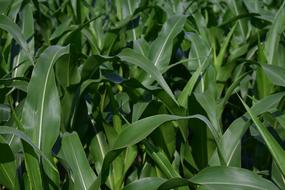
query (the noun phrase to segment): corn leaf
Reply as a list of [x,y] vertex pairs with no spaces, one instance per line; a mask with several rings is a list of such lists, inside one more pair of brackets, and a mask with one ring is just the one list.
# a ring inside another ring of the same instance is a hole
[[242,99],[241,100],[243,104],[250,116],[256,126],[258,130],[265,142],[267,146],[278,166],[283,174],[284,176],[285,174],[285,153],[283,149],[269,132],[266,128],[257,117],[257,115],[252,111],[250,109],[244,102]]
[[[59,134],[60,124],[60,105],[58,92],[56,86],[54,75],[53,66],[58,59],[63,55],[68,53],[69,48],[67,47],[54,46],[47,49],[41,54],[33,72],[31,79],[28,86],[28,95],[25,102],[22,113],[22,117],[23,127],[25,131],[31,138],[33,142],[47,157],[51,157],[51,150]],[[32,185],[34,189],[41,188],[40,168],[39,163],[35,155],[30,148],[28,148],[25,161],[28,169],[28,175],[31,182],[36,183]],[[58,174],[45,173],[52,179],[53,179],[55,184],[59,185],[59,178]]]
[[70,177],[71,181],[73,181],[74,189],[82,189],[86,190],[90,189],[90,187],[94,182],[96,178],[95,174],[90,166],[85,154],[83,147],[77,134],[75,133],[65,133],[62,138],[62,146],[59,153],[59,156],[65,166],[68,170],[71,170]]

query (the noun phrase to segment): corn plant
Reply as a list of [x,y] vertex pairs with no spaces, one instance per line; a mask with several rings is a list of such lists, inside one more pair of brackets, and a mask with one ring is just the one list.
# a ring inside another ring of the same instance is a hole
[[10,0],[0,0],[0,189],[17,189],[119,190],[155,190],[180,189],[216,190],[227,189],[270,190],[285,189],[285,65],[285,0],[151,0]]

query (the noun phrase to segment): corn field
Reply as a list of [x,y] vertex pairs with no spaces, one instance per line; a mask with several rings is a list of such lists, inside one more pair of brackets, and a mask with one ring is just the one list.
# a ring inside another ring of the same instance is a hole
[[285,190],[285,8],[285,1],[281,0],[0,0],[0,190],[100,190],[169,190]]

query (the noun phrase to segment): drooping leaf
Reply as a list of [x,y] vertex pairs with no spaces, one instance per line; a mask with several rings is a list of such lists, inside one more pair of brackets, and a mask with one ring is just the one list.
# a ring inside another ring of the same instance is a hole
[[47,163],[48,167],[52,169],[55,174],[57,171],[57,170],[47,156],[33,143],[31,138],[23,132],[15,128],[6,126],[0,126],[0,134],[9,135],[13,135],[19,138],[25,142],[30,147],[28,148],[32,148],[36,153],[40,155],[43,160]]
[[[230,125],[226,131],[223,135],[222,142],[224,147],[226,164],[228,166],[232,166],[233,162],[235,158],[236,150],[237,152],[242,137],[248,128],[249,127],[248,122],[250,118],[249,114],[244,114],[244,115],[238,118],[230,124]],[[264,113],[264,112],[274,110],[274,107],[276,107],[278,103],[284,95],[284,93],[276,93],[261,100],[253,105],[251,109],[254,113],[258,115]],[[215,152],[212,157],[212,158],[209,163],[211,165],[219,165],[218,157],[217,152]]]
[[284,176],[285,174],[285,152],[283,148],[278,143],[266,128],[257,117],[257,115],[252,111],[250,109],[244,102],[242,99],[240,99],[250,116],[256,126],[258,130],[265,142],[274,159],[275,160],[277,165],[283,174]]
[[196,175],[194,177],[189,180],[193,183],[194,183],[205,186],[206,187],[213,190],[217,189],[234,189],[263,190],[268,189],[277,190],[278,188],[271,182],[246,169],[231,167],[211,167],[203,170]]
[[162,114],[158,114],[160,115],[151,116],[137,121],[129,125],[121,131],[112,147],[112,150],[115,150],[127,147],[135,144],[143,140],[158,127],[164,123],[167,122],[176,120],[187,119],[199,119],[204,122],[211,132],[215,140],[218,147],[219,151],[223,152],[223,148],[220,145],[219,139],[220,139],[219,135],[215,129],[211,124],[205,117],[201,115],[185,116],[181,116]]
[[12,35],[15,40],[19,43],[24,50],[31,62],[33,62],[33,56],[32,56],[27,43],[22,33],[21,34],[21,30],[18,25],[17,25],[8,17],[4,15],[0,15],[0,28],[7,31],[8,32]]
[[204,169],[197,174],[193,177],[189,179],[174,178],[167,181],[161,185],[158,189],[163,190],[172,189],[176,187],[187,186],[195,184],[201,185],[206,189],[216,190],[221,189],[234,189],[261,190],[270,189],[275,190],[279,190],[273,183],[250,171],[245,169],[234,167],[224,167],[218,166],[216,167],[211,167]]
[[171,90],[161,74],[158,69],[154,66],[150,60],[131,49],[124,49],[119,55],[120,59],[127,62],[131,64],[133,64],[141,68],[146,72],[152,76],[160,85],[170,96],[175,102],[176,100]]

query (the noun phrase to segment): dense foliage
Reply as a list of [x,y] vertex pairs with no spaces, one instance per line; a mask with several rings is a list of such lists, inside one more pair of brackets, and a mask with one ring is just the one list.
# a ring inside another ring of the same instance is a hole
[[210,190],[233,189],[255,189],[270,190],[285,189],[285,112],[285,32],[285,3],[281,0],[0,0],[0,189],[63,189],[86,190],[109,189],[116,190],[189,189]]

